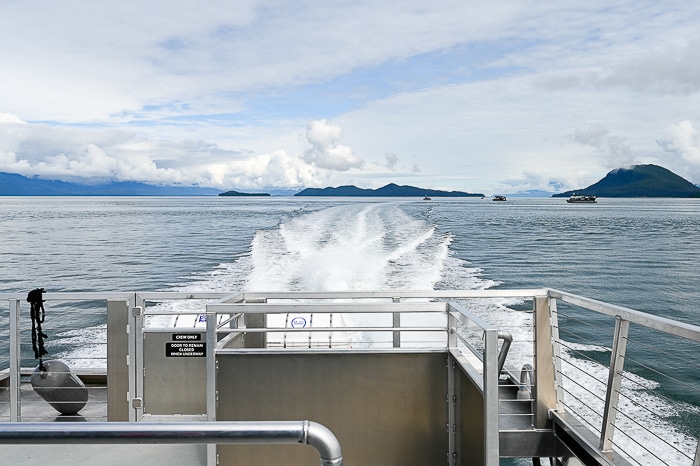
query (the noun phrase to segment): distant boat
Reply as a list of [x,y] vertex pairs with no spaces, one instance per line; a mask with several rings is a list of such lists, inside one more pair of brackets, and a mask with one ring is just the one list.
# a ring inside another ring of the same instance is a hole
[[427,196],[424,196],[423,200],[431,200],[431,199],[430,197],[426,195]]
[[575,193],[571,195],[569,199],[567,199],[567,203],[596,203],[597,201],[596,202],[597,197],[592,195],[576,195]]
[[507,201],[506,196],[498,195],[497,195],[492,198],[493,201]]

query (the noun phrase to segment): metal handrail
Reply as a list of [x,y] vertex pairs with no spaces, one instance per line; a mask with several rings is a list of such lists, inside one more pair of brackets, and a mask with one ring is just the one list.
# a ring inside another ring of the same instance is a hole
[[137,423],[118,422],[102,423],[0,423],[0,444],[155,444],[159,443],[178,444],[306,444],[314,447],[320,453],[320,466],[343,466],[343,459],[341,445],[334,434],[324,425],[311,421],[234,422],[154,423],[141,422]]
[[503,340],[500,352],[498,358],[498,375],[502,372],[509,349],[512,342],[513,338],[510,332],[502,330],[498,330],[498,339]]

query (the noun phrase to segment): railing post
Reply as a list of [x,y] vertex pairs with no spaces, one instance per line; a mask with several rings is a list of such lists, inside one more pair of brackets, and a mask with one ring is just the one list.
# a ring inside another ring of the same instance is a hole
[[132,375],[130,371],[129,360],[129,303],[122,299],[107,299],[107,373],[108,421],[112,422],[119,421],[128,421],[130,409],[128,396],[132,396],[129,392]]
[[446,308],[447,316],[447,345],[449,349],[455,349],[457,346],[457,321],[450,311],[453,309],[448,303]]
[[10,348],[10,371],[9,375],[10,389],[9,397],[10,403],[10,422],[21,422],[21,403],[20,380],[21,341],[20,340],[20,301],[15,299],[9,300]]
[[[393,320],[392,324],[395,329],[400,328],[401,324],[401,312],[393,312]],[[394,330],[393,333],[393,347],[398,349],[401,345],[400,331]],[[399,303],[402,299],[399,297],[395,297],[391,299],[393,303]]]
[[535,357],[534,372],[535,385],[534,389],[535,407],[535,427],[541,429],[550,426],[549,410],[557,408],[557,395],[555,381],[554,345],[550,312],[550,298],[533,298],[534,310],[534,331],[535,335],[534,348]]
[[[267,324],[267,317],[265,313],[244,313],[243,317],[245,328],[266,328]],[[267,334],[264,332],[255,332],[251,333],[245,333],[244,337],[245,339],[245,348],[265,348],[267,345]],[[245,301],[248,302],[266,302],[266,298],[260,301]]]
[[217,396],[216,377],[216,358],[217,332],[216,312],[211,310],[207,305],[206,312],[206,373],[207,421],[216,421],[216,400]]
[[498,466],[500,454],[499,447],[499,434],[498,415],[499,411],[498,388],[498,381],[499,377],[498,366],[498,329],[485,329],[484,334],[483,382],[484,404],[484,466]]
[[599,448],[603,451],[610,451],[612,448],[612,439],[614,434],[620,387],[628,338],[629,326],[629,321],[623,319],[617,315],[616,320],[614,339],[612,349],[605,403]]
[[144,412],[144,392],[143,394],[144,380],[143,341],[144,315],[145,313],[145,302],[136,294],[128,304],[129,332],[128,338],[129,340],[129,352],[128,356],[129,366],[129,421],[134,422],[140,421]]
[[[217,314],[207,304],[206,309],[206,394],[207,420],[210,422],[216,421],[217,400],[218,396],[216,378],[216,371],[217,365],[216,356],[217,334]],[[207,466],[216,466],[218,463],[218,452],[216,444],[207,444]]]
[[564,403],[564,395],[560,348],[557,300],[554,298],[549,298],[549,309],[550,321],[552,332],[553,353],[554,371],[554,376],[556,396],[556,404],[555,409],[560,409]]

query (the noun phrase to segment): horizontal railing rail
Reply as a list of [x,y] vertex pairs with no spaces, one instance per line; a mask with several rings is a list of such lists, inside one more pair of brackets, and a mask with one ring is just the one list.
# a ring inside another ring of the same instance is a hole
[[342,466],[343,462],[342,448],[336,436],[324,425],[306,420],[302,421],[235,422],[151,423],[0,423],[0,444],[155,444],[159,443],[174,444],[305,444],[314,447],[319,453],[321,466]]
[[548,291],[550,297],[595,312],[613,317],[619,317],[632,323],[697,342],[700,342],[700,326],[690,324],[643,312],[617,305],[607,303],[573,294],[552,289]]

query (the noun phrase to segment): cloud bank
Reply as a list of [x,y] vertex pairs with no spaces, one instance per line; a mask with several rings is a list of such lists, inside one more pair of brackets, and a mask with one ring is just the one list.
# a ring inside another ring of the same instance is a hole
[[174,0],[166,7],[154,0],[84,3],[74,2],[48,3],[39,9],[29,0],[4,2],[0,19],[0,40],[13,46],[0,48],[0,170],[59,179],[92,178],[201,185],[227,189],[277,187],[297,188],[347,184],[376,188],[389,182],[484,193],[510,193],[519,189],[572,190],[594,183],[611,169],[638,163],[656,163],[700,184],[697,131],[700,118],[700,4],[678,0],[592,0],[585,3],[505,0],[494,3],[476,3],[463,0],[384,2],[242,0],[238,2]]
[[343,132],[341,127],[324,120],[308,122],[306,136],[307,150],[301,154],[290,154],[282,149],[265,154],[254,154],[225,150],[207,142],[196,140],[150,140],[135,133],[119,130],[80,130],[73,128],[58,128],[41,124],[29,124],[10,114],[0,114],[0,171],[71,181],[132,180],[160,184],[196,184],[201,186],[220,188],[291,188],[318,187],[327,182],[334,173],[362,167],[365,163],[353,154],[352,148],[337,143]]

